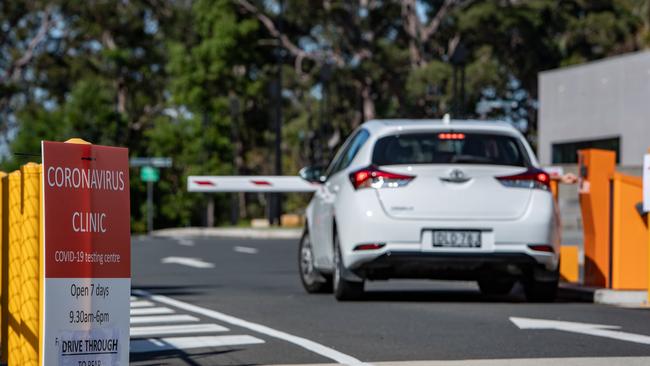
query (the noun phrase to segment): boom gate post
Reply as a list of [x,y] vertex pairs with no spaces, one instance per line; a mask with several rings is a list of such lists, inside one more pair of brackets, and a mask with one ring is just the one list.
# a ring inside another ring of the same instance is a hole
[[610,247],[611,223],[610,221],[611,197],[610,180],[615,172],[616,152],[596,149],[587,149],[578,151],[579,169],[579,196],[583,220],[584,232],[584,253],[585,257],[584,272],[584,284],[590,286],[611,287],[611,280],[609,271],[611,258]]

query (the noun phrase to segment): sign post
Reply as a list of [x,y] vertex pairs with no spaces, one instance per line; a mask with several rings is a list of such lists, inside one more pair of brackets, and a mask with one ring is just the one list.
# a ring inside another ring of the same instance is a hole
[[147,183],[147,230],[150,234],[153,230],[153,184],[159,180],[159,169],[151,166],[143,166],[140,172],[140,177],[142,181]]
[[44,236],[43,242],[44,264],[42,361],[44,365],[73,366],[84,365],[91,366],[128,365],[129,357],[130,249],[130,216],[128,149],[84,144],[43,141],[42,146],[42,173]]
[[132,157],[129,162],[131,167],[141,167],[140,176],[140,180],[147,183],[147,230],[149,234],[153,231],[153,184],[159,180],[160,176],[159,168],[170,168],[172,165],[172,158],[166,157]]

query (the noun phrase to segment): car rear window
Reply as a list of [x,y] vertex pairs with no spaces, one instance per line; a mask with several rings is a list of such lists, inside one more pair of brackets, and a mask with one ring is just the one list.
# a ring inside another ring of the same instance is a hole
[[487,133],[479,133],[456,131],[438,131],[440,132],[401,134],[383,137],[376,142],[373,153],[373,165],[428,164],[482,164],[529,167],[530,163],[523,145],[517,138],[506,135]]

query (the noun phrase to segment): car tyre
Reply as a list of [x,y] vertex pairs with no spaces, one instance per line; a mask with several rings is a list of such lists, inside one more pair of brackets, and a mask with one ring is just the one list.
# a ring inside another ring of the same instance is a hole
[[345,279],[342,274],[345,270],[342,259],[338,236],[335,236],[334,253],[334,267],[333,286],[334,294],[337,300],[342,301],[358,300],[362,299],[364,292],[364,281],[350,281]]
[[512,289],[514,285],[515,281],[512,279],[503,278],[505,279],[497,278],[489,278],[487,279],[482,279],[478,280],[478,284],[481,292],[486,295],[505,295],[509,293]]
[[528,280],[524,282],[524,290],[526,298],[529,302],[554,302],[556,298],[557,294],[558,286],[559,282],[559,278],[552,280],[540,281],[542,280],[537,280],[532,276]]
[[332,293],[332,284],[331,279],[323,275],[315,268],[314,263],[313,249],[309,233],[306,229],[302,236],[299,244],[298,259],[299,271],[302,284],[307,293]]

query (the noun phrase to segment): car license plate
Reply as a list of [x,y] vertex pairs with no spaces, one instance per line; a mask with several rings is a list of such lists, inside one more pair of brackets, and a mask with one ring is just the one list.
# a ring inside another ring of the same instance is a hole
[[433,247],[456,248],[481,248],[481,231],[448,230],[435,230],[433,233]]

